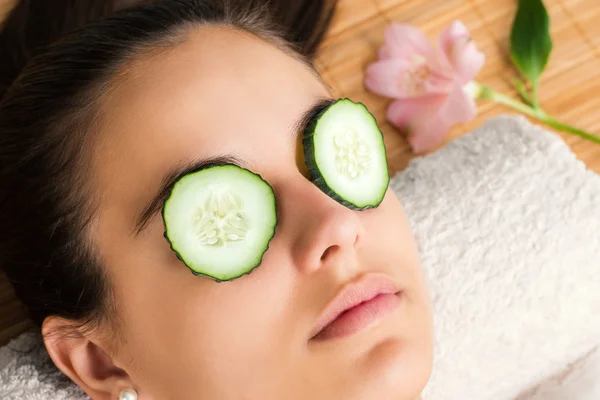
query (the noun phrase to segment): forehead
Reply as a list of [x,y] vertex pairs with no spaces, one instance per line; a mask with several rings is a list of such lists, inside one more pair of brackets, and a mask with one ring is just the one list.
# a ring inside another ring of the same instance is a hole
[[[316,99],[327,95],[327,91],[311,69],[301,62],[272,45],[252,35],[229,29],[213,27],[203,27],[190,32],[184,41],[172,48],[158,51],[146,56],[142,55],[116,79],[115,89],[102,102],[101,116],[102,120],[93,162],[94,184],[101,197],[105,213],[120,219],[136,210],[153,195],[163,176],[174,164],[225,154],[232,154],[244,160],[251,166],[260,165],[259,173],[278,166],[278,156],[290,150],[290,133],[296,120]],[[116,227],[111,225],[112,234]]]
[[[327,95],[325,90],[313,71],[306,65],[272,45],[252,35],[231,29],[211,27],[203,27],[190,32],[185,40],[173,48],[155,52],[145,58],[143,54],[117,79],[116,90],[103,104],[107,134],[102,135],[103,143],[112,142],[113,148],[126,133],[135,133],[127,139],[142,139],[152,134],[161,135],[164,131],[190,133],[192,123],[195,136],[203,136],[208,143],[213,136],[210,131],[199,132],[199,127],[222,128],[220,138],[229,131],[237,131],[239,127],[250,127],[249,123],[265,119],[277,122],[296,115],[303,105],[308,104],[317,96]],[[112,131],[118,131],[120,135],[111,135]]]

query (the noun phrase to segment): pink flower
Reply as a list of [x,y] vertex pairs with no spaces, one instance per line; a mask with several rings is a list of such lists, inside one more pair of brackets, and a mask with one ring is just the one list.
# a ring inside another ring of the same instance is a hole
[[469,121],[475,117],[476,111],[473,89],[475,85],[471,82],[484,65],[485,56],[477,50],[468,30],[461,22],[456,21],[439,36],[439,49],[434,48],[423,33],[416,28],[402,24],[392,24],[385,33],[385,42],[379,52],[379,59],[367,68],[365,82],[367,88],[378,94],[396,99],[388,109],[387,118],[395,126],[408,133],[409,143],[415,152],[427,151],[441,144],[453,124]]

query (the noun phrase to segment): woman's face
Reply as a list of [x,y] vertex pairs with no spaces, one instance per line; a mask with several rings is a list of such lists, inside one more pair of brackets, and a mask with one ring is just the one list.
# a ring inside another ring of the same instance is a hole
[[[202,28],[190,33],[186,41],[173,48],[143,56],[118,78],[115,89],[102,105],[103,121],[93,167],[101,203],[93,234],[109,275],[122,324],[118,337],[111,345],[114,363],[128,373],[142,399],[249,399],[343,399],[412,400],[418,396],[430,375],[432,351],[432,328],[430,304],[415,245],[400,204],[390,190],[379,208],[354,212],[331,199],[306,178],[299,159],[298,120],[318,102],[329,97],[327,89],[307,66],[275,47],[247,34],[219,28]],[[234,157],[273,186],[277,202],[278,227],[260,266],[250,274],[224,284],[193,275],[173,253],[163,235],[164,227],[159,208],[153,211],[143,229],[137,230],[139,218],[159,193],[166,178],[183,165],[220,156]],[[394,284],[400,292],[385,304],[391,307],[364,307],[349,321],[333,323],[327,333],[313,337],[327,307],[343,289],[357,289],[359,284],[383,280]]]

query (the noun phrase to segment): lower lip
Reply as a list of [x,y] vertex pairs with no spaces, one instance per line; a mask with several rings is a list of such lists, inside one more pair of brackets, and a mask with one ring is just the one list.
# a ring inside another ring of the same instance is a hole
[[363,330],[375,324],[393,312],[398,307],[400,300],[400,294],[380,294],[372,299],[362,303],[346,311],[314,337],[315,340],[328,340],[348,336]]

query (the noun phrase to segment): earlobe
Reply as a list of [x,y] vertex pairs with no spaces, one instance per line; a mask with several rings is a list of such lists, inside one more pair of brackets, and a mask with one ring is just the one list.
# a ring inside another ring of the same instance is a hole
[[43,323],[42,332],[45,346],[54,364],[92,398],[111,400],[118,399],[123,389],[134,387],[128,374],[122,369],[117,367],[105,350],[80,330],[74,322],[57,317],[47,317]]
[[126,389],[122,391],[121,392],[119,396],[119,400],[138,400],[138,395],[136,391],[132,389]]

